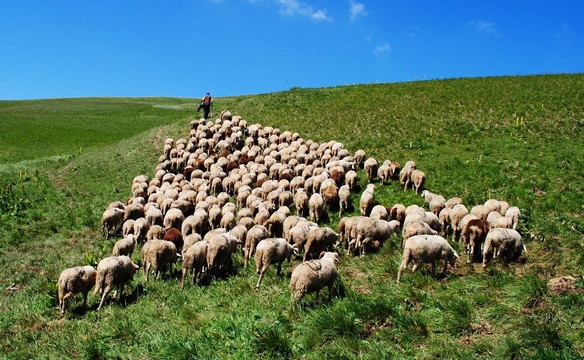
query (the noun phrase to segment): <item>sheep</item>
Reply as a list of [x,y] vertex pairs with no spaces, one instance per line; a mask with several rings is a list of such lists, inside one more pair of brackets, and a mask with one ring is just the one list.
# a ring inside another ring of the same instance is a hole
[[321,289],[325,287],[329,287],[329,301],[332,297],[333,285],[338,275],[335,263],[339,261],[339,257],[337,253],[333,252],[326,252],[320,255],[320,259],[304,262],[295,267],[292,273],[289,287],[291,291],[291,304],[299,300],[308,293],[317,292],[317,296]]
[[182,223],[185,220],[183,212],[179,209],[175,208],[170,208],[165,215],[164,219],[163,224],[164,229],[166,230],[170,228],[174,228],[181,229]]
[[269,266],[273,263],[278,264],[277,271],[277,275],[280,276],[283,261],[287,259],[289,263],[292,255],[298,255],[298,251],[295,245],[289,244],[284,238],[268,238],[260,241],[257,246],[255,255],[256,271],[259,277],[254,290],[259,291],[262,280]]
[[471,208],[470,213],[474,215],[478,218],[483,220],[487,220],[487,218],[489,211],[487,207],[485,205],[479,204],[480,205],[476,205]]
[[370,218],[374,219],[383,220],[387,220],[389,215],[387,209],[382,205],[375,205],[372,209],[369,215]]
[[309,199],[308,195],[304,189],[300,188],[299,188],[296,193],[294,197],[294,203],[295,207],[297,210],[298,215],[303,217],[307,215],[307,213],[306,213],[309,208]]
[[342,185],[339,189],[338,193],[339,201],[339,217],[342,216],[343,211],[346,211],[349,207],[351,203],[350,198],[351,194],[351,190],[349,186],[347,185]]
[[[373,241],[377,241],[381,244],[400,229],[400,225],[398,221],[394,220],[390,221],[365,217],[356,223],[356,236],[354,240],[355,248],[359,250],[360,258],[365,256],[366,249]],[[351,242],[349,244],[348,254],[351,254],[352,249]]]
[[182,223],[181,228],[181,234],[185,237],[193,233],[197,233],[202,234],[205,230],[209,222],[209,217],[207,211],[203,209],[197,209],[193,214],[186,217]]
[[244,254],[244,267],[248,267],[247,266],[250,256],[254,255],[257,244],[262,240],[270,236],[269,232],[265,226],[261,225],[256,225],[248,230],[244,247],[243,246]]
[[426,178],[425,177],[425,173],[420,170],[416,169],[411,172],[411,181],[412,185],[416,192],[420,192],[423,188],[425,183]]
[[193,271],[193,285],[195,285],[198,277],[200,277],[205,271],[207,267],[207,253],[208,243],[204,241],[198,241],[191,246],[183,253],[182,274],[180,288],[183,291],[185,278],[189,271]]
[[421,194],[425,201],[428,205],[429,210],[438,216],[440,212],[444,207],[445,209],[445,200],[443,196],[436,194],[434,194],[427,190],[423,190]]
[[521,216],[521,212],[519,208],[515,206],[510,206],[506,211],[504,216],[507,218],[511,219],[511,228],[515,230],[517,230],[517,228],[520,216]]
[[291,229],[289,234],[289,238],[288,242],[292,244],[296,245],[297,249],[303,249],[308,240],[310,233],[319,227],[316,223],[300,222]]
[[231,255],[236,249],[238,244],[240,244],[239,240],[227,233],[223,233],[212,237],[208,242],[207,253],[207,267],[210,273],[215,272],[221,269],[228,269],[232,267],[232,262]]
[[127,219],[123,224],[122,229],[122,236],[125,237],[130,234],[133,234],[134,232],[134,226],[135,220],[131,219]]
[[115,243],[112,252],[111,256],[116,256],[125,255],[131,258],[133,252],[136,244],[135,238],[133,234],[129,234]]
[[364,163],[366,156],[366,154],[364,150],[360,149],[356,151],[354,155],[355,166],[357,169],[362,167],[362,166]]
[[183,239],[182,256],[184,259],[184,256],[189,247],[202,240],[202,236],[196,233],[193,233],[186,236]]
[[182,251],[184,240],[183,242],[183,237],[181,233],[178,229],[174,228],[169,228],[171,229],[166,230],[162,239],[163,240],[172,242],[176,247],[178,252]]
[[151,226],[147,233],[146,238],[147,242],[148,241],[155,239],[162,239],[164,233],[164,229],[160,226],[158,225],[155,225]]
[[364,169],[369,183],[372,183],[374,179],[377,174],[378,168],[378,163],[376,159],[372,157],[366,160],[364,164]]
[[414,273],[421,264],[430,262],[432,266],[432,275],[435,276],[436,261],[444,260],[444,266],[441,273],[446,273],[448,265],[455,266],[456,261],[459,257],[457,253],[447,241],[443,237],[436,235],[417,235],[408,239],[405,243],[401,264],[398,270],[397,283],[399,283],[403,272],[411,261],[413,261],[412,273]]
[[302,221],[306,221],[306,219],[302,217],[294,215],[290,215],[292,216],[287,216],[284,220],[282,226],[282,233],[284,238],[289,242],[290,242],[290,230],[297,224]]
[[125,211],[121,209],[117,208],[109,208],[104,211],[101,218],[102,226],[102,234],[108,239],[116,234],[118,230],[118,228],[122,226],[122,222],[124,221],[124,217]]
[[466,207],[462,204],[458,204],[453,207],[450,213],[450,225],[452,229],[453,233],[453,240],[458,242],[462,230],[460,227],[460,223],[463,217],[467,215],[468,211]]
[[399,173],[399,177],[400,183],[403,187],[405,192],[410,185],[411,185],[411,175],[412,171],[416,169],[416,165],[414,161],[411,160],[407,162],[406,163]]
[[158,225],[162,226],[163,224],[164,216],[161,210],[156,207],[152,206],[150,207],[149,207],[145,214],[146,219],[149,225],[150,226],[154,225]]
[[324,210],[323,208],[324,204],[324,201],[322,196],[318,193],[313,193],[315,194],[312,194],[309,200],[309,215],[316,223],[320,223],[323,219],[322,218]]
[[351,191],[355,189],[357,185],[357,177],[358,179],[357,173],[353,170],[349,170],[345,175],[345,184],[349,187]]
[[149,229],[149,225],[147,220],[145,218],[141,217],[141,218],[136,219],[134,223],[134,229],[133,234],[134,232],[135,241],[141,243],[145,241]]
[[389,213],[389,220],[396,220],[403,224],[406,215],[405,214],[406,208],[404,205],[400,204],[396,204],[390,208]]
[[98,263],[96,274],[96,286],[94,294],[100,293],[102,296],[97,310],[100,310],[106,297],[113,288],[116,287],[120,295],[123,293],[123,289],[126,283],[132,280],[135,273],[139,268],[128,256],[111,256],[103,259]]
[[361,216],[367,216],[374,205],[375,201],[375,196],[374,192],[375,186],[374,184],[368,184],[361,196],[359,205],[360,211]]
[[412,221],[404,224],[402,231],[402,247],[405,248],[405,244],[407,240],[411,237],[419,235],[438,235],[438,232],[434,230],[426,223],[422,221]]
[[61,272],[57,282],[58,294],[58,307],[62,315],[65,312],[68,299],[74,297],[75,294],[79,293],[83,293],[83,307],[87,308],[87,294],[95,284],[96,280],[96,270],[91,266],[80,266],[76,267],[68,268]]
[[490,199],[486,201],[485,200],[484,206],[488,208],[489,212],[496,211],[496,212],[500,213],[500,204],[498,200],[494,199]]
[[145,243],[141,251],[142,263],[144,267],[145,280],[148,281],[150,270],[154,271],[156,275],[156,279],[159,279],[162,271],[164,271],[167,266],[172,274],[172,266],[176,261],[178,256],[176,245],[170,241],[162,240],[158,240],[151,240]]
[[447,208],[451,209],[455,206],[461,204],[462,204],[462,202],[461,198],[457,197],[453,197],[453,198],[448,199],[445,204],[445,208]]
[[462,235],[462,240],[465,250],[465,252],[468,256],[467,262],[469,263],[475,260],[480,259],[481,251],[487,234],[490,230],[491,227],[487,221],[479,218],[475,219],[472,219],[467,222],[463,230]]
[[228,211],[221,217],[220,222],[220,226],[229,230],[236,226],[235,214],[232,212]]
[[271,235],[277,237],[282,236],[283,232],[283,224],[287,216],[282,209],[282,211],[278,210],[271,215],[270,218],[266,221],[264,225],[268,231]]
[[305,261],[311,256],[315,256],[319,254],[323,251],[326,251],[333,247],[339,238],[339,234],[335,232],[329,227],[321,227],[323,228],[318,228],[310,232],[306,243],[304,246],[305,250],[304,254],[303,261]]
[[453,209],[446,207],[445,208],[441,210],[439,216],[439,220],[441,227],[441,234],[444,236],[448,236],[452,233],[451,228],[450,213]]
[[483,250],[483,268],[487,267],[487,259],[492,247],[494,252],[493,258],[500,256],[504,256],[506,262],[515,261],[521,256],[522,251],[526,251],[525,247],[520,234],[515,229],[499,228],[493,228],[488,233],[485,239]]

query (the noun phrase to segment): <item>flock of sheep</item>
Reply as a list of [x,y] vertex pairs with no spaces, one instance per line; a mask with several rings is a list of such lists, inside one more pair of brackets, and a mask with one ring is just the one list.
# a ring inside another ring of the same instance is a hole
[[[299,134],[254,124],[250,125],[242,118],[224,110],[216,121],[192,120],[188,139],[167,139],[152,178],[140,174],[132,180],[132,197],[125,202],[113,201],[102,215],[102,229],[105,237],[123,235],[114,245],[111,256],[100,261],[97,267],[81,266],[63,270],[58,281],[59,311],[65,312],[67,299],[78,293],[83,293],[85,307],[88,293],[95,284],[95,293],[101,294],[98,311],[113,288],[121,291],[139,268],[131,259],[137,245],[141,246],[140,254],[146,282],[152,272],[158,280],[162,272],[172,271],[173,265],[182,259],[181,290],[185,285],[185,280],[191,272],[193,284],[233,270],[233,258],[241,248],[245,268],[254,255],[258,280],[256,286],[258,292],[269,265],[277,264],[279,275],[283,261],[302,255],[302,262],[293,269],[290,282],[291,300],[296,301],[306,294],[328,287],[330,293],[337,276],[338,251],[343,249],[347,255],[366,256],[367,251],[378,248],[394,234],[402,238],[403,256],[397,278],[398,283],[410,261],[414,272],[422,263],[430,263],[434,272],[436,261],[444,260],[444,273],[449,265],[454,266],[459,256],[445,238],[452,236],[452,241],[462,241],[469,261],[481,261],[485,267],[490,257],[502,256],[508,261],[516,260],[525,248],[516,227],[521,211],[506,202],[492,199],[468,209],[458,197],[448,199],[424,189],[425,175],[411,159],[404,166],[388,160],[381,163],[359,150],[352,154],[339,142],[318,143],[302,139]],[[392,180],[399,181],[405,190],[412,189],[421,193],[428,208],[398,204],[388,207],[375,203],[375,182],[385,183]],[[322,224],[329,212],[338,210],[340,217],[350,206],[352,196],[358,195],[357,172],[362,167],[369,183],[359,197],[360,216],[342,217],[336,231]]]

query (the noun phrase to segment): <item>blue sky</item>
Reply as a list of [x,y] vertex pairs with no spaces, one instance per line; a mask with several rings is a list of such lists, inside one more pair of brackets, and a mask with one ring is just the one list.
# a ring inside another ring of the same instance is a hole
[[166,96],[199,97],[207,90],[216,96],[255,94],[286,90],[295,87],[323,87],[354,84],[396,82],[463,77],[584,72],[584,1],[498,0],[375,0],[117,0],[0,0],[0,99],[20,99],[105,96]]

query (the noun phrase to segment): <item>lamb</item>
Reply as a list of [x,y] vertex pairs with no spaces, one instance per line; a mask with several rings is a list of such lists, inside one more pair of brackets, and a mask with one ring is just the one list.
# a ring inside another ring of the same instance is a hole
[[121,209],[117,208],[110,208],[105,210],[102,216],[102,234],[108,239],[113,236],[117,233],[119,227],[121,227],[123,222],[124,218],[125,211]]
[[511,219],[511,228],[515,230],[517,230],[517,228],[520,216],[521,216],[521,212],[519,208],[515,206],[512,206],[507,209],[505,213],[505,217]]
[[257,246],[255,255],[256,273],[260,276],[255,288],[258,292],[262,281],[262,280],[268,268],[272,263],[276,263],[278,266],[277,271],[277,275],[280,276],[283,261],[286,260],[290,261],[292,255],[298,255],[298,251],[295,245],[289,244],[284,238],[268,238],[260,241]]
[[63,270],[60,275],[57,282],[58,292],[58,306],[62,315],[65,312],[68,299],[74,297],[75,294],[79,293],[83,293],[83,307],[87,308],[87,294],[95,284],[96,280],[96,270],[91,266],[77,266],[79,267],[74,267]]
[[257,244],[262,240],[270,236],[269,232],[265,226],[261,225],[256,225],[250,229],[247,234],[245,244],[243,249],[244,251],[244,267],[248,267],[247,266],[250,256],[254,255]]
[[374,184],[368,184],[361,196],[359,205],[360,211],[361,216],[367,216],[374,205],[375,201],[375,196],[374,192],[375,186]]
[[304,254],[303,261],[307,260],[309,256],[315,256],[319,254],[323,251],[330,250],[339,239],[339,234],[334,232],[331,228],[327,227],[322,227],[314,230],[309,233],[308,239],[305,245],[305,250]]
[[411,172],[411,181],[412,185],[416,192],[420,192],[423,188],[426,180],[425,173],[420,170],[416,169]]
[[324,208],[323,210],[324,202],[323,198],[319,193],[316,193],[312,194],[309,200],[309,216],[317,223],[321,223],[324,210]]
[[304,262],[295,267],[292,273],[289,287],[291,291],[291,304],[299,300],[308,293],[317,292],[317,296],[321,289],[325,287],[329,287],[329,299],[332,298],[333,285],[337,277],[337,270],[334,262],[339,262],[339,257],[337,253],[333,252],[326,252],[320,255],[320,259]]
[[183,253],[182,274],[180,288],[183,291],[185,278],[189,271],[193,271],[193,285],[196,285],[197,280],[205,271],[207,267],[207,255],[208,243],[204,241],[198,241],[191,246]]
[[428,203],[429,210],[438,216],[441,211],[445,208],[445,199],[442,195],[434,194],[427,190],[423,190],[422,193],[422,197],[424,197],[426,203]]
[[372,183],[376,175],[377,175],[378,167],[379,166],[377,161],[375,158],[371,157],[366,160],[364,164],[364,169],[369,183]]
[[504,256],[506,262],[516,261],[521,255],[522,251],[526,250],[520,234],[515,229],[497,228],[493,228],[488,233],[485,239],[483,250],[483,269],[487,264],[487,259],[492,247],[494,252],[493,258],[500,256]]
[[480,259],[481,251],[487,234],[490,230],[491,227],[487,221],[479,218],[475,219],[469,220],[464,228],[462,235],[462,241],[465,248],[465,252],[468,256],[467,262],[469,263],[475,260]]
[[96,294],[100,293],[102,296],[97,310],[99,310],[102,306],[106,297],[113,288],[116,287],[120,295],[123,293],[123,289],[126,283],[132,280],[135,273],[139,268],[128,256],[111,256],[101,260],[98,264],[96,272],[96,287],[94,293]]
[[178,257],[176,245],[170,241],[162,240],[150,240],[144,244],[141,251],[142,263],[144,267],[145,279],[147,281],[151,270],[155,272],[156,276],[156,279],[159,279],[162,271],[163,271],[168,267],[172,274],[172,266],[176,261]]
[[454,267],[459,255],[445,239],[437,235],[417,235],[406,240],[401,264],[398,271],[397,279],[397,283],[399,283],[403,272],[411,261],[413,261],[412,273],[414,273],[422,263],[431,263],[433,276],[435,276],[436,261],[444,260],[444,266],[441,272],[445,273],[449,264]]
[[130,234],[117,241],[114,246],[112,252],[112,256],[118,256],[125,255],[131,258],[133,252],[136,244],[135,238],[133,234]]

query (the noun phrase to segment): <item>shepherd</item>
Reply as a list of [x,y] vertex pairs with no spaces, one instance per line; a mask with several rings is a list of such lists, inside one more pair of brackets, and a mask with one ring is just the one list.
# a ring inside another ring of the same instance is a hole
[[201,102],[197,110],[198,113],[202,107],[203,110],[203,117],[206,121],[209,116],[210,110],[212,103],[212,98],[209,92],[207,92],[201,100]]

